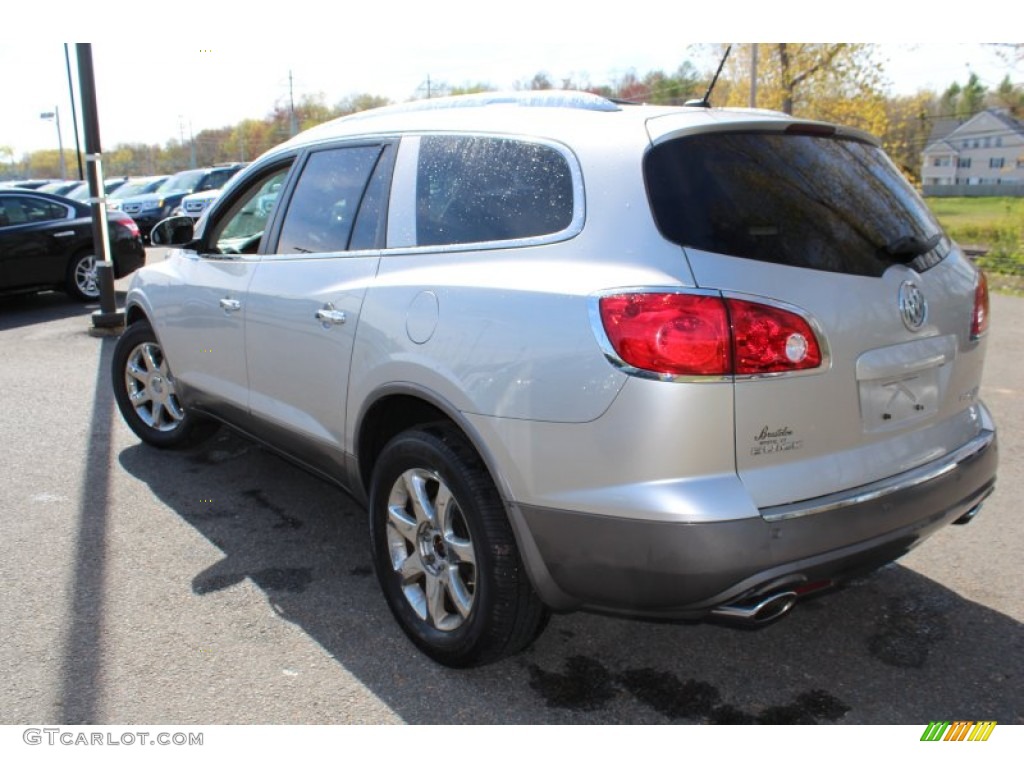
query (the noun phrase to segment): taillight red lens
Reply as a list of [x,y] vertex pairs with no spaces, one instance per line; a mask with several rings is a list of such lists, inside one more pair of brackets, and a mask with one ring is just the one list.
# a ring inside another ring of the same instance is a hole
[[606,335],[618,356],[630,366],[659,374],[700,376],[747,375],[787,372],[815,368],[821,365],[822,353],[816,336],[806,320],[799,315],[774,307],[753,302],[716,296],[679,293],[631,293],[602,297],[599,302],[601,318]]
[[978,283],[975,289],[974,302],[970,335],[972,340],[979,338],[987,332],[989,324],[989,294],[987,284],[987,279],[983,271],[978,270]]
[[108,211],[109,220],[114,223],[123,226],[128,230],[132,237],[136,237],[140,236],[140,231],[137,225],[130,216],[120,211]]
[[632,293],[605,297],[600,300],[600,310],[605,331],[616,352],[626,363],[637,368],[658,373],[677,375],[725,375],[731,371],[728,319],[724,304],[719,297],[676,293]]
[[785,372],[815,368],[821,364],[822,354],[815,335],[806,320],[798,315],[778,308],[746,301],[729,299],[727,303],[730,311],[734,340],[735,374],[742,375]]

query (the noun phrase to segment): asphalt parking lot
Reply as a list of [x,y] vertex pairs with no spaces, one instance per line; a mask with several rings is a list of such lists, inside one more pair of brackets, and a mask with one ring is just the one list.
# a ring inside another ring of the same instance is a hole
[[521,723],[823,723],[924,724],[940,718],[1024,724],[1024,604],[1020,574],[1024,527],[1018,495],[1024,484],[1024,299],[995,295],[983,394],[1001,430],[999,488],[973,523],[944,530],[904,559],[857,584],[797,606],[789,618],[760,631],[744,631],[721,626],[640,622],[583,614],[556,616],[535,646],[517,657],[479,670],[453,671],[435,665],[416,652],[391,618],[371,572],[364,512],[343,493],[225,430],[200,449],[168,453],[141,446],[116,413],[108,378],[113,342],[88,336],[91,310],[58,294],[0,299],[0,440],[5,449],[0,486],[2,603],[0,610],[0,710],[4,724],[35,723]]

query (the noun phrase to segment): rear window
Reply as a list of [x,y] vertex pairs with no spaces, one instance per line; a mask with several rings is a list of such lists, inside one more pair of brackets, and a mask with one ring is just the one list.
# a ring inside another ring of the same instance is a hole
[[757,133],[714,133],[680,138],[653,148],[645,157],[644,171],[652,209],[662,235],[679,245],[772,263],[865,276],[879,276],[893,263],[909,263],[920,271],[932,266],[948,253],[949,245],[934,217],[880,148],[856,140],[804,135]]
[[419,245],[440,245],[521,239],[558,232],[568,227],[573,218],[573,186],[569,164],[559,152],[548,146],[513,139],[461,136],[434,136],[423,138],[420,149],[417,185],[417,241]]

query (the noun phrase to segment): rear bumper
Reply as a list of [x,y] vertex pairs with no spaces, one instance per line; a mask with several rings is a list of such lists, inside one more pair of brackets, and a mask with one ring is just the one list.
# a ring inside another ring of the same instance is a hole
[[898,558],[939,529],[971,513],[994,489],[998,453],[995,429],[987,429],[962,448],[927,465],[874,484],[806,502],[761,510],[761,518],[703,523],[679,523],[639,520],[522,506],[515,508],[533,541],[524,550],[534,583],[544,600],[557,610],[590,609],[633,615],[669,618],[701,618],[714,607],[746,600],[780,584],[847,579]]

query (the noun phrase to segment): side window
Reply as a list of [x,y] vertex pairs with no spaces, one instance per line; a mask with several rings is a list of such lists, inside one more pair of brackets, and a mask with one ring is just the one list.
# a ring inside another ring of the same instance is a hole
[[[368,182],[382,151],[381,146],[358,146],[321,150],[311,154],[297,183],[286,212],[276,252],[280,254],[329,253],[349,250],[354,224],[361,207]],[[372,202],[372,195],[368,195],[368,202]]]
[[279,191],[290,169],[290,165],[283,167],[278,167],[259,176],[250,182],[236,201],[218,221],[213,222],[208,241],[215,252],[225,254],[251,254],[257,252]]
[[565,158],[552,147],[512,139],[456,136],[431,136],[421,140],[417,178],[417,245],[440,245],[520,239],[555,233],[569,226],[573,215],[573,187],[570,168]]
[[68,209],[61,204],[36,198],[24,197],[8,197],[0,202],[0,226],[16,225],[66,219],[68,215]]

